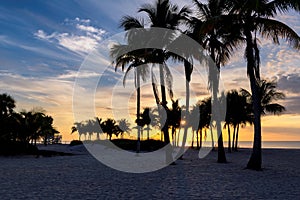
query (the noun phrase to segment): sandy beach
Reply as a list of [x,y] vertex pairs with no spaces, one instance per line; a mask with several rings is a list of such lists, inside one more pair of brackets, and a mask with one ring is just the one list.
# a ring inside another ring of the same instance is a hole
[[78,155],[70,156],[40,157],[30,156],[0,157],[0,198],[5,199],[298,199],[300,194],[299,182],[300,184],[300,150],[268,149],[263,149],[263,171],[244,170],[251,151],[247,149],[242,149],[238,152],[227,154],[228,164],[216,164],[217,152],[212,152],[204,159],[198,159],[198,150],[187,150],[183,160],[176,161],[176,165],[172,165],[160,170],[151,173],[139,174],[133,174],[117,171],[102,164],[78,146],[71,148],[66,145],[47,147],[76,153]]

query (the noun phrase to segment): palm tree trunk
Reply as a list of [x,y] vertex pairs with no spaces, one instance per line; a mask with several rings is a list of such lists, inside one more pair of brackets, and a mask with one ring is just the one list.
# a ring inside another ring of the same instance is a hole
[[198,149],[202,148],[202,142],[203,138],[202,127],[200,130],[200,146],[199,144]]
[[261,117],[260,98],[258,89],[257,80],[259,80],[259,74],[255,74],[255,61],[253,49],[253,43],[251,31],[246,28],[245,32],[246,40],[247,44],[246,49],[247,66],[248,74],[250,80],[250,84],[252,96],[253,105],[254,119],[254,137],[253,148],[251,156],[248,162],[247,167],[248,169],[261,170],[262,159],[261,146]]
[[192,130],[192,135],[191,148],[193,148],[194,142],[194,132],[196,131]]
[[144,131],[142,126],[140,129],[141,130],[140,133],[141,133],[140,136],[140,141],[144,140],[143,139],[143,133]]
[[236,128],[237,129],[236,132],[235,147],[235,151],[238,151],[238,139],[239,127],[239,123]]
[[198,150],[199,148],[199,130],[197,130],[196,132],[196,136],[197,146],[196,144]]
[[[209,72],[210,80],[209,80],[212,85],[211,89],[213,98],[212,97],[213,104],[211,105],[218,105],[215,107],[219,108],[220,107],[220,103],[218,97],[219,85],[220,67],[220,63],[218,63],[216,62],[216,70],[214,66],[213,67],[209,67]],[[214,116],[216,121],[217,133],[219,134],[218,143],[218,158],[217,162],[220,163],[227,163],[223,141],[222,129],[220,116],[216,115],[218,116]],[[215,55],[215,51],[213,47],[211,50],[211,57],[213,61],[216,61]]]
[[230,126],[231,125],[227,124],[228,134],[228,152],[231,153],[231,139]]
[[[184,62],[185,73],[186,81],[186,103],[185,118],[186,122],[184,127],[184,131],[182,143],[182,148],[184,148],[186,143],[187,137],[189,117],[189,109],[190,89],[190,84],[189,86],[190,81],[190,77],[188,77],[188,70],[186,69],[190,68],[191,63],[189,63],[186,59]],[[181,154],[183,149],[180,152]]]
[[179,146],[180,134],[181,129],[180,126],[177,134],[177,148]]
[[174,128],[173,137],[172,139],[174,140],[174,146],[176,146],[176,141],[177,143],[176,138],[176,128]]
[[151,139],[150,138],[150,125],[148,123],[147,128],[147,140]]
[[214,151],[214,138],[213,133],[212,126],[210,126],[211,137],[212,143],[212,151]]
[[233,152],[235,149],[235,143],[236,131],[236,127],[238,126],[234,125],[233,129],[234,127],[234,129],[232,141],[232,146],[231,147]]
[[172,134],[173,146],[176,146],[176,129],[173,125],[172,127]]
[[[137,81],[137,109],[136,107],[137,111],[137,122],[141,121],[140,120],[140,73],[139,73],[140,71],[137,66],[136,69],[136,77],[135,77]],[[139,153],[140,151],[140,142],[141,128],[138,124],[137,126],[137,146],[136,153]]]
[[[199,128],[196,132],[197,142],[197,149],[201,149],[199,147],[199,130],[200,130]],[[200,136],[201,138],[201,135]]]
[[[168,129],[168,120],[166,120],[165,123],[162,128],[163,133],[164,137],[164,142],[166,146],[167,144],[166,153],[166,163],[172,163],[173,161],[172,152],[172,148],[170,145],[170,141]],[[165,88],[164,73],[163,67],[164,63],[161,63],[159,66],[160,79],[161,89],[161,96],[162,100],[161,104],[162,106],[165,110],[166,113],[168,109],[167,107],[166,94]]]

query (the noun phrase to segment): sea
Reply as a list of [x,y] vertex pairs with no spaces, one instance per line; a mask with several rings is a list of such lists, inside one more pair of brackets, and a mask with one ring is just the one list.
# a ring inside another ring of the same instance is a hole
[[[269,149],[271,148],[276,149],[300,149],[300,141],[263,141],[262,144],[262,148]],[[252,148],[253,146],[253,142],[251,141],[239,141],[238,146],[241,148]],[[225,147],[227,145],[225,141],[224,144]]]

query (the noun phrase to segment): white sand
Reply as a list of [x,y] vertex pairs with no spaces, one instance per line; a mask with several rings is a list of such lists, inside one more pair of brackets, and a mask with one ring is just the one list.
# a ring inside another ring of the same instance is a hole
[[178,160],[176,165],[169,166],[161,170],[155,172],[144,174],[130,174],[117,171],[103,165],[91,156],[78,147],[73,150],[66,146],[52,147],[51,148],[82,153],[81,155],[71,156],[41,157],[36,159],[34,156],[12,157],[0,157],[0,199],[105,199],[299,199],[300,193],[300,150],[263,150],[263,165],[265,169],[260,172],[249,170],[243,170],[246,164],[250,154],[250,149],[244,149],[239,152],[227,154],[228,164],[220,164],[216,163],[217,152],[213,152],[207,157],[203,159],[198,158],[198,151],[189,150],[185,155],[185,160]]

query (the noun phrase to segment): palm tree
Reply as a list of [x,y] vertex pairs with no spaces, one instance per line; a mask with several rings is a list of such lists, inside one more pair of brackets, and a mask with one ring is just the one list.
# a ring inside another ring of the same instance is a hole
[[[285,107],[277,103],[274,103],[274,101],[281,100],[283,100],[285,97],[284,93],[280,92],[276,90],[277,84],[274,80],[272,81],[264,80],[260,80],[257,84],[258,86],[259,96],[261,100],[260,106],[261,110],[260,112],[263,116],[269,113],[276,115],[278,115],[284,111],[285,111]],[[245,89],[241,89],[241,91],[245,96],[249,96],[252,97],[252,96],[250,92]],[[253,101],[251,97],[251,103],[253,103]]]
[[151,112],[150,108],[146,107],[146,109],[145,107],[143,113],[141,113],[141,116],[142,124],[147,126],[147,140],[149,140],[150,130],[151,119],[150,114],[151,113],[150,110]]
[[[171,29],[177,29],[179,24],[181,20],[184,16],[186,12],[187,8],[183,8],[179,11],[178,6],[170,4],[169,0],[158,0],[153,4],[145,4],[137,11],[140,12],[146,13],[147,19],[150,27],[155,27]],[[166,50],[162,49],[150,49],[150,54],[148,49],[148,59],[147,63],[159,64],[160,85],[161,91],[161,102],[158,98],[156,85],[157,84],[153,83],[153,90],[156,98],[156,102],[160,104],[167,112],[166,89],[166,85],[169,89],[170,96],[172,99],[172,92],[171,88],[172,82],[171,74],[167,67],[166,62],[170,55]],[[139,21],[138,19],[126,16],[124,19],[122,25],[125,29],[136,28]],[[166,45],[171,41],[172,37],[168,34],[164,35],[166,36],[160,37],[155,36],[147,39],[157,40]],[[162,128],[164,135],[164,140],[166,144],[169,144],[170,142],[168,131],[168,124],[164,124]],[[171,155],[171,151],[166,153],[166,158],[167,162],[172,161]],[[154,83],[155,78],[152,78],[152,80]],[[167,76],[167,82],[165,79]]]
[[[199,107],[199,102],[195,105],[194,105],[190,112],[190,116],[189,119],[191,119],[187,122],[185,122],[190,124],[188,126],[192,128],[192,137],[191,146],[193,149],[194,145],[194,140],[195,132],[197,132],[198,131],[199,127],[199,119],[200,113],[199,109],[200,105]],[[197,145],[198,143],[198,135],[197,137]],[[199,133],[195,133],[197,134]]]
[[5,140],[9,138],[9,136],[8,136],[10,131],[7,129],[10,128],[5,125],[9,122],[9,120],[10,116],[13,114],[13,110],[15,107],[15,100],[10,96],[4,93],[5,94],[0,94],[0,140],[4,139]]
[[[177,5],[171,4],[169,0],[158,0],[153,4],[145,4],[140,8],[138,12],[142,12],[146,13],[148,20],[150,23],[150,27],[156,27],[169,29],[173,30],[177,30],[181,21],[186,19],[186,16],[189,12],[188,8],[186,7],[179,9]],[[168,110],[166,96],[165,81],[164,77],[169,74],[166,63],[170,56],[169,52],[165,50],[161,49],[157,49],[153,51],[153,55],[155,55],[152,60],[152,64],[153,63],[159,64],[159,68],[161,91],[161,103],[160,103],[166,112]],[[168,119],[162,128],[164,135],[164,140],[166,144],[169,144],[170,142],[168,130]],[[172,40],[173,36],[167,35],[162,37],[157,37],[154,39],[162,41],[167,46]],[[167,156],[167,162],[172,160],[170,151]],[[168,79],[166,85],[170,87],[171,85],[171,79]],[[172,99],[172,94],[170,94],[170,95]]]
[[234,96],[233,103],[235,105],[233,108],[233,119],[232,117],[233,132],[232,149],[233,151],[237,151],[238,145],[238,140],[240,124],[243,127],[247,125],[248,122],[251,126],[253,123],[253,115],[251,101],[250,102],[251,95],[245,93],[241,90]]
[[[236,90],[232,90],[228,92],[226,96],[226,101],[227,105],[226,114],[225,120],[224,129],[227,128],[228,134],[228,151],[230,154],[232,149],[231,146],[231,131],[230,126],[234,124],[234,121],[237,121],[238,116],[239,117],[236,113],[239,111],[236,109],[237,103],[239,103],[237,99],[239,95],[237,91]],[[234,140],[235,134],[233,134],[233,142],[234,144]]]
[[[286,39],[295,49],[300,49],[300,37],[292,28],[281,22],[274,19],[278,12],[284,13],[292,9],[294,9],[300,12],[299,1],[288,0],[282,1],[276,0],[272,1],[260,0],[253,1],[243,0],[235,1],[226,1],[227,5],[230,6],[230,10],[226,20],[230,20],[231,23],[225,23],[230,30],[239,31],[245,38],[246,47],[245,54],[247,62],[247,75],[249,77],[253,103],[254,121],[254,137],[253,150],[247,166],[248,169],[261,170],[262,157],[261,152],[261,109],[259,92],[260,72],[260,61],[259,50],[257,40],[257,34],[266,39],[271,39],[275,44],[279,44],[279,38]],[[222,24],[225,24],[224,20]],[[234,26],[229,26],[231,24]]]
[[108,119],[104,121],[101,128],[102,128],[103,132],[104,132],[108,135],[109,139],[110,140],[111,140],[113,135],[116,135],[118,138],[118,135],[120,132],[115,120],[108,118]]
[[181,122],[181,114],[182,110],[180,106],[179,107],[179,102],[178,98],[175,102],[175,100],[172,100],[172,107],[168,112],[168,116],[167,118],[169,127],[171,128],[171,133],[173,141],[173,145],[176,146],[177,143],[176,138],[176,130],[180,128]]
[[[218,18],[223,15],[227,12],[227,8],[225,0],[210,0],[206,5],[197,0],[193,0],[196,8],[196,17],[192,19],[191,24],[193,30],[193,34],[196,39],[208,52],[211,58],[216,65],[217,66],[209,67],[209,85],[212,92],[212,101],[213,105],[219,105],[220,103],[218,100],[219,85],[220,67],[226,63],[230,57],[231,53],[236,45],[240,42],[240,37],[235,32],[228,35],[228,31],[222,26],[218,25]],[[220,118],[219,120],[217,115],[212,117],[217,117],[216,122],[217,130],[219,134],[218,143],[218,163],[227,163],[223,144],[223,140],[221,124]]]
[[[260,109],[261,107],[260,114],[263,116],[267,114],[267,113],[276,114],[278,115],[284,111],[285,111],[285,107],[277,103],[274,103],[274,101],[281,100],[285,99],[285,95],[281,92],[276,91],[277,83],[274,81],[261,80],[257,83],[258,87],[258,91],[260,102]],[[253,102],[251,93],[245,89],[241,89],[241,94],[250,100],[247,100],[251,106],[248,106],[247,112],[246,119],[250,124],[253,122],[253,118],[252,114],[249,114],[249,109],[253,114]]]
[[[128,45],[114,45],[111,49],[110,53],[115,63],[115,69],[117,70],[118,67],[121,67],[124,72],[125,67],[128,66],[125,74],[123,80],[123,85],[125,86],[127,75],[132,69],[134,69],[135,75],[135,85],[137,92],[136,123],[140,122],[140,104],[141,92],[140,87],[141,77],[145,82],[146,78],[146,74],[148,74],[148,70],[145,66],[146,62],[145,59],[145,55],[146,51],[142,49],[140,50],[129,51],[130,48],[135,46],[135,42],[144,42],[140,37],[143,32],[141,31],[136,31],[136,28],[144,28],[144,23],[139,20],[135,18],[128,16],[124,16],[121,21],[121,27],[123,27],[125,31],[128,31],[127,36],[126,34]],[[141,128],[138,124],[137,131],[138,129],[137,138],[137,154],[140,150],[140,142]]]
[[[197,148],[200,149],[202,146],[202,140],[203,136],[202,132],[204,128],[206,134],[207,129],[209,129],[211,121],[211,98],[206,98],[200,102],[199,108],[200,114],[199,126],[200,138],[200,145],[197,144]],[[212,139],[212,147],[214,146],[213,141],[213,136]],[[212,132],[211,133],[212,135]]]
[[124,134],[124,133],[128,133],[129,134],[131,130],[130,128],[130,124],[127,119],[122,119],[118,121],[118,125],[121,136],[122,138]]
[[54,135],[59,133],[53,126],[53,118],[51,116],[45,115],[40,120],[40,129],[38,135],[43,139],[44,143],[44,145],[47,145],[49,141],[49,139],[54,138]]
[[0,119],[2,119],[2,118],[11,114],[12,114],[13,110],[15,107],[15,101],[11,96],[4,93],[5,94],[0,94]]
[[71,134],[76,133],[74,132],[78,132],[78,140],[81,140],[81,135],[83,134],[83,130],[84,124],[81,122],[76,122],[75,121],[74,126],[71,127]]

